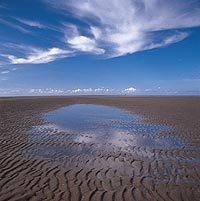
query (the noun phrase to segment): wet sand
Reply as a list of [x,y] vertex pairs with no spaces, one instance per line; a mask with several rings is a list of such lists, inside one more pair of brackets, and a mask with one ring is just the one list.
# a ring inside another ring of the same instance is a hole
[[[193,201],[198,201],[200,197],[200,97],[107,97],[101,96],[97,97],[93,96],[89,97],[83,96],[81,97],[48,97],[0,98],[0,201],[9,200],[13,200],[17,201],[24,200],[42,200],[91,201],[120,201],[139,200],[176,201],[180,200]],[[74,140],[74,135],[65,130],[45,125],[49,125],[42,116],[46,113],[72,104],[93,104],[117,107],[141,116],[142,116],[142,123],[169,126],[173,129],[168,132],[159,132],[157,137],[162,137],[167,140],[170,137],[179,139],[183,142],[182,146],[174,147],[161,147],[130,145],[127,147],[116,146],[112,142],[98,141],[80,141]],[[29,140],[31,136],[40,140]],[[57,137],[51,138],[52,135]],[[41,129],[33,130],[41,127]]]

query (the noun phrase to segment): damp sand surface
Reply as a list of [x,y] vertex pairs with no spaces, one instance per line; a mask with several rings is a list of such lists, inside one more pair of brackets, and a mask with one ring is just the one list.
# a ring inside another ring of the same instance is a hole
[[200,107],[200,97],[95,97],[62,97],[4,98],[0,99],[0,183],[0,200],[65,200],[69,201],[90,200],[120,201],[125,200],[199,200],[200,194],[200,135],[200,115],[198,111]]

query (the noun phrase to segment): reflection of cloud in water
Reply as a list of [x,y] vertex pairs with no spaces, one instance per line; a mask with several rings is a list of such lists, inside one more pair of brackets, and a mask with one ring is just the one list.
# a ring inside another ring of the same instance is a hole
[[109,142],[117,146],[124,147],[125,147],[132,144],[136,144],[136,142],[134,142],[134,137],[129,135],[126,134],[128,133],[123,132],[115,131],[113,135],[113,138],[110,139]]
[[[44,115],[44,119],[49,122],[51,122],[51,125],[45,125],[36,127],[32,129],[30,137],[30,141],[50,141],[63,142],[70,139],[70,140],[81,143],[110,143],[116,146],[122,147],[131,146],[145,146],[162,148],[175,147],[182,145],[181,141],[177,138],[169,136],[169,132],[173,129],[165,125],[152,124],[148,124],[142,123],[142,118],[138,115],[113,107],[99,105],[85,104],[78,104],[61,108],[51,112],[49,112]],[[160,134],[161,133],[166,137],[161,137]]]
[[143,146],[148,147],[161,148],[174,147],[181,146],[183,145],[178,138],[172,137],[159,137],[155,138],[148,136],[142,136],[132,135],[126,132],[120,131],[113,131],[113,133],[110,133],[110,137],[101,138],[95,135],[89,134],[86,135],[82,134],[81,136],[77,136],[75,139],[76,142],[85,143],[110,143],[114,145],[122,148],[126,147],[137,146]]
[[82,142],[87,143],[91,143],[96,141],[96,137],[92,135],[87,134],[89,135],[85,135],[81,134],[81,135],[76,137],[75,140],[77,142],[84,143]]

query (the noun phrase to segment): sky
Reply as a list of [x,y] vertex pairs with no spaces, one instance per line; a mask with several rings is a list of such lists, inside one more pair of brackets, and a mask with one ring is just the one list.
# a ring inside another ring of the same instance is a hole
[[200,95],[200,0],[172,0],[146,0],[33,0],[0,0],[0,96],[68,95],[186,95]]

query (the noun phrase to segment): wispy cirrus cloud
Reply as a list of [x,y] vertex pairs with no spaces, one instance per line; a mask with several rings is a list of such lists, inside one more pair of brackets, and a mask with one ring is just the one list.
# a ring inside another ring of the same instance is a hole
[[25,28],[21,26],[7,20],[0,18],[0,24],[3,24],[17,30],[23,33],[30,33],[30,30],[28,30]]
[[[12,43],[8,44],[10,52],[5,47],[3,53],[0,46],[0,56],[6,58],[8,63],[13,64],[31,64],[48,63],[58,59],[79,55],[81,53],[100,56],[104,58],[111,58],[151,49],[164,47],[181,41],[188,37],[190,33],[185,29],[200,26],[200,2],[196,0],[174,0],[172,4],[170,1],[154,0],[128,0],[124,1],[118,0],[75,0],[39,0],[46,3],[45,6],[52,8],[51,14],[57,16],[58,12],[62,18],[56,18],[47,22],[48,26],[41,23],[39,19],[34,21],[30,18],[13,16],[9,18],[5,16],[0,19],[0,23],[8,26],[21,32],[22,34],[29,33],[27,37],[29,42],[39,45],[41,40],[41,47],[31,48],[22,41],[22,45],[18,45],[18,50]],[[48,34],[47,42],[42,39],[46,37],[46,33]],[[69,21],[68,16],[73,19]],[[15,51],[21,53],[17,55]],[[21,41],[13,41],[19,43]],[[45,48],[46,46],[51,48]]]
[[30,48],[29,46],[28,51],[28,53],[23,57],[18,57],[13,55],[7,54],[2,54],[1,56],[5,57],[8,61],[9,63],[14,64],[37,64],[48,63],[58,59],[64,58],[70,56],[73,52],[73,51],[61,49],[56,47],[46,49]]
[[[100,48],[102,50],[97,54],[104,54],[111,57],[120,56],[154,48],[163,47],[180,41],[187,37],[189,33],[176,29],[188,28],[198,26],[200,25],[200,5],[199,1],[176,0],[171,3],[170,1],[150,0],[143,0],[139,1],[135,0],[128,0],[124,1],[118,0],[100,0],[102,1],[94,0],[85,1],[79,0],[75,1],[71,0],[67,1],[63,0],[51,0],[46,2],[55,8],[59,8],[62,12],[71,13],[76,18],[83,21],[88,25],[88,32],[90,36],[87,36],[82,33],[78,33],[74,38],[70,38],[68,42],[72,41],[72,47],[76,50],[83,52],[88,52],[88,43],[91,43],[96,49]],[[77,28],[81,30],[81,26]],[[90,51],[93,48],[89,48]]]
[[46,26],[39,22],[29,20],[21,18],[14,18],[21,23],[31,27],[40,28],[40,29],[45,28],[46,28]]

